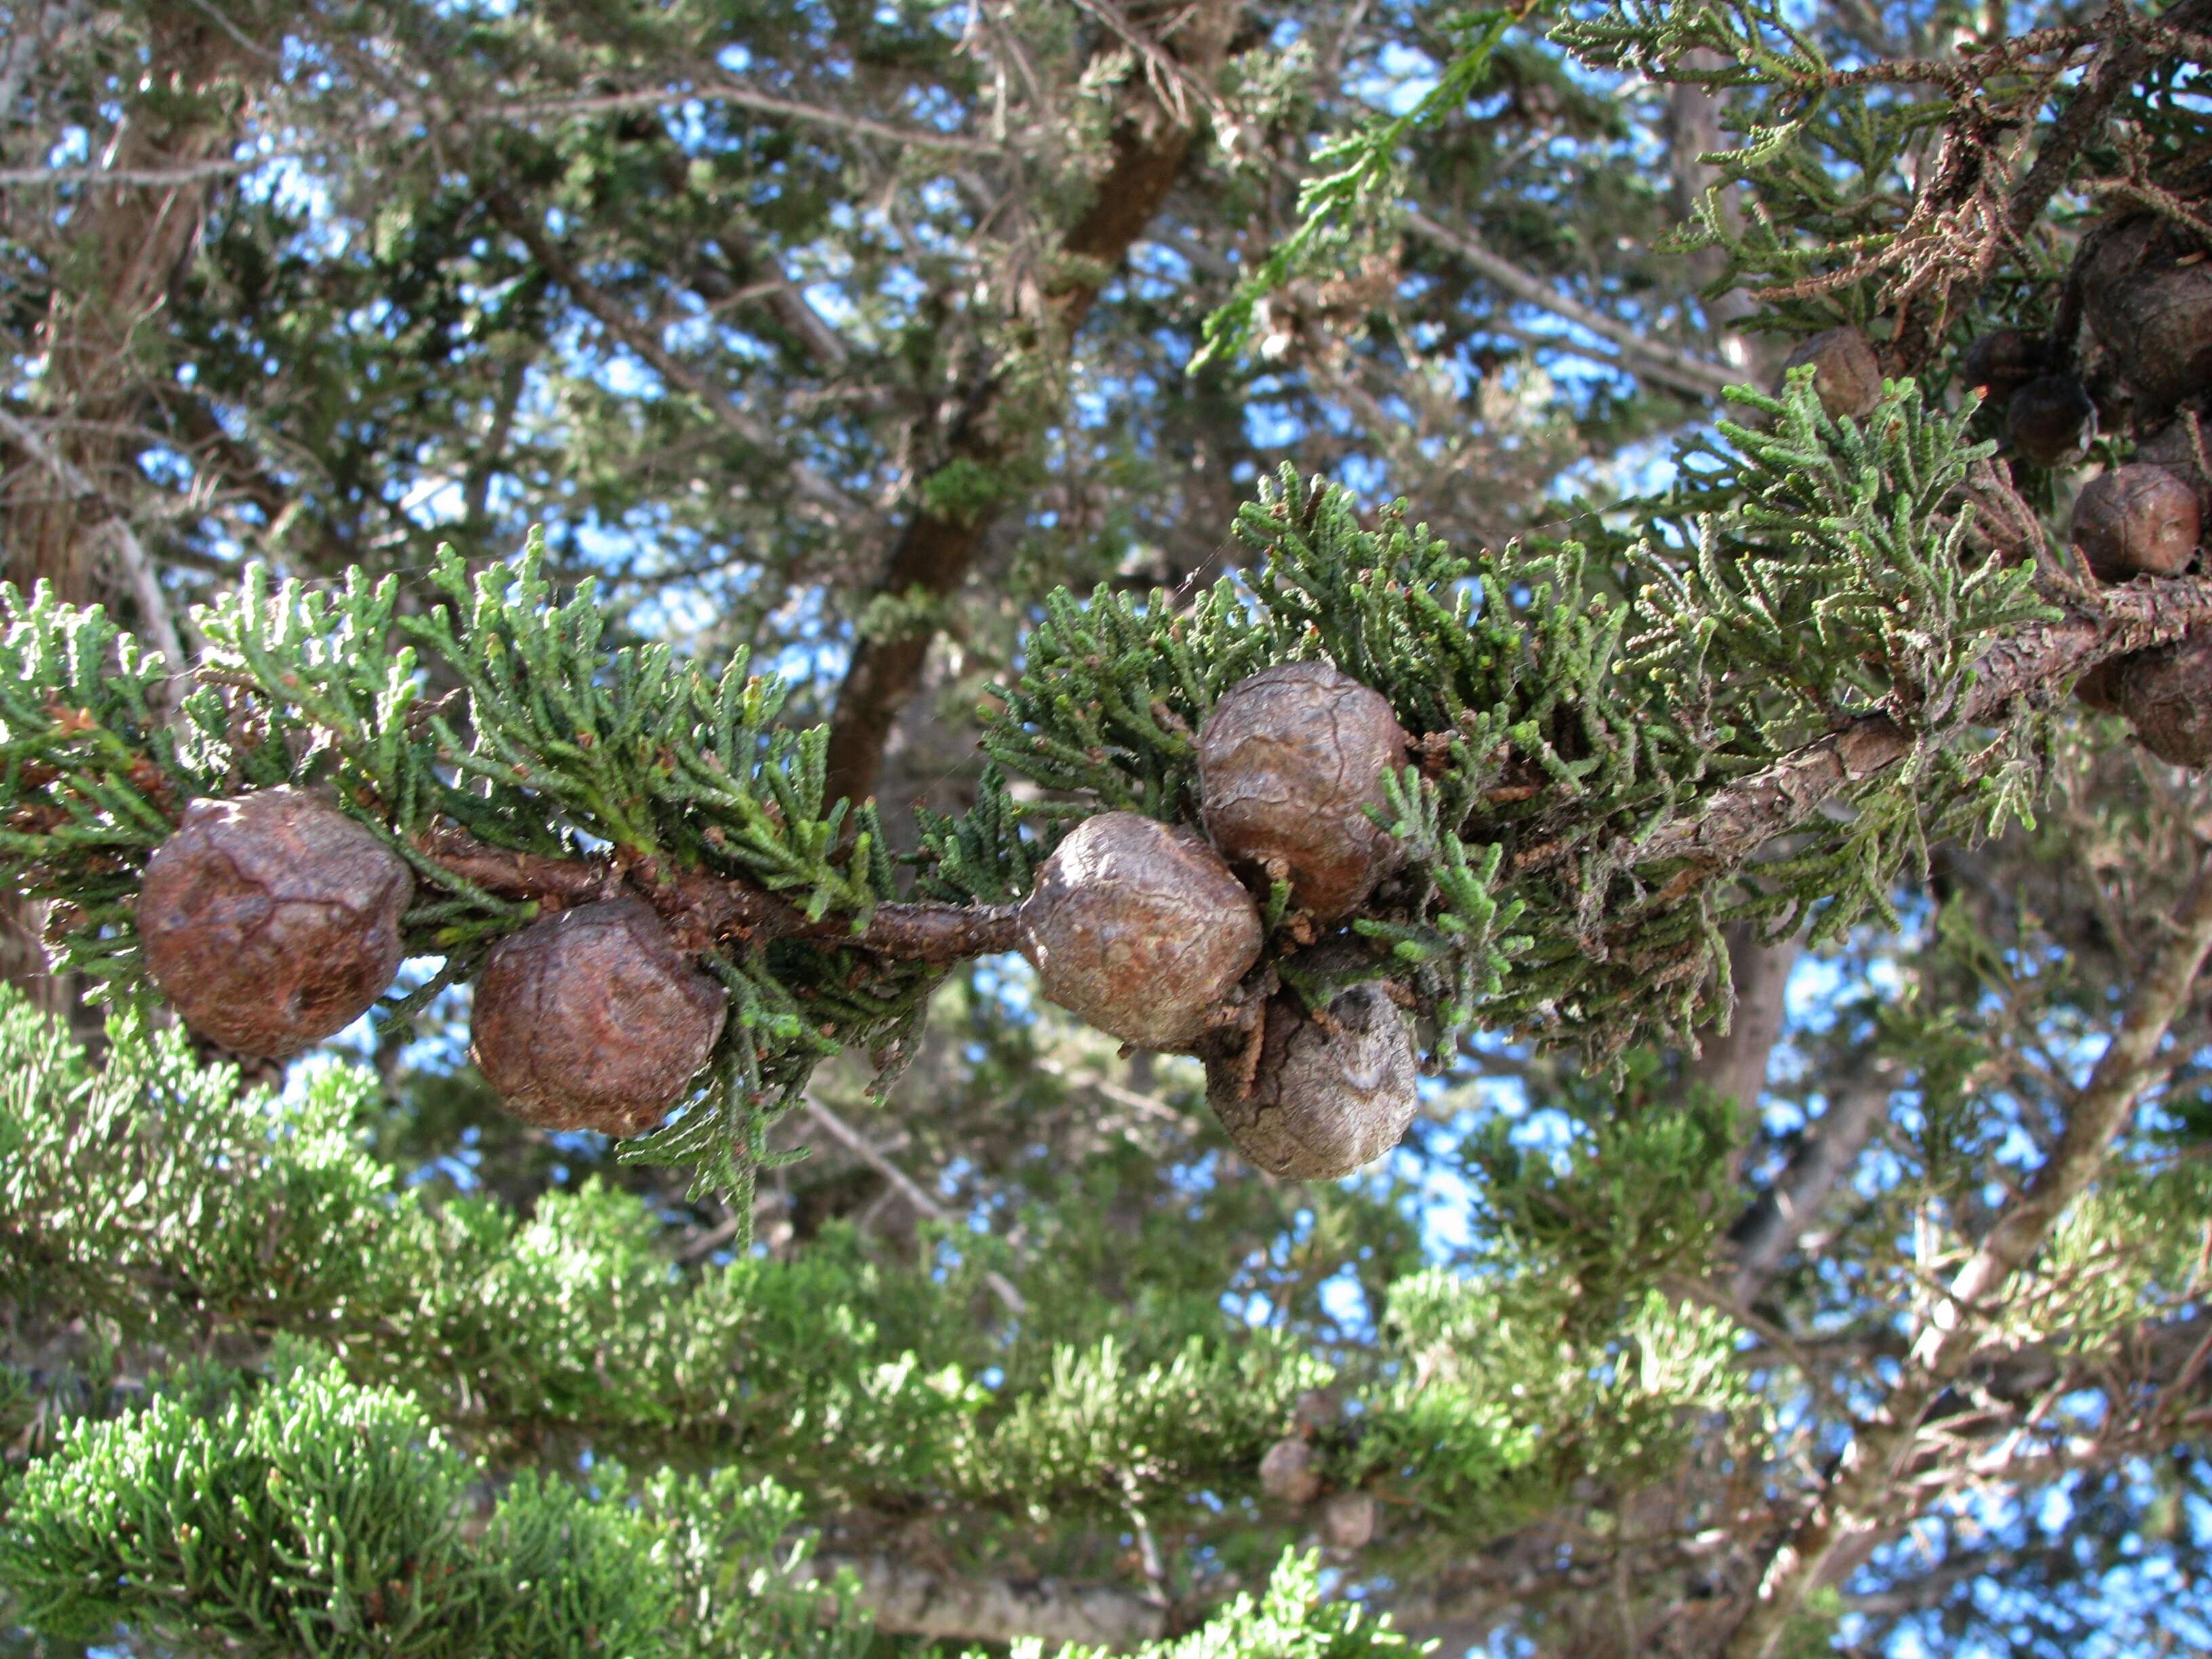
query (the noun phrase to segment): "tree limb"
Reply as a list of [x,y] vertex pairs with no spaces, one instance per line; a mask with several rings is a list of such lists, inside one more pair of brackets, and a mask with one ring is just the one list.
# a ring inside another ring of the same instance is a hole
[[694,99],[716,99],[738,107],[880,141],[904,149],[934,150],[1000,157],[1013,153],[1010,144],[919,126],[896,124],[761,92],[729,74],[709,73],[682,84],[568,97],[520,97],[498,102],[483,112],[486,120],[505,121],[549,117],[574,117],[639,109],[661,109]]
[[[951,1224],[956,1218],[862,1133],[811,1095],[805,1100],[807,1113],[815,1122],[884,1177],[920,1213],[939,1223]],[[1009,1311],[1018,1316],[1028,1312],[1026,1300],[1006,1276],[993,1269],[984,1272],[985,1282]]]
[[1980,1244],[1957,1274],[1913,1344],[1903,1375],[1874,1425],[1860,1432],[1811,1510],[1769,1560],[1756,1595],[1723,1651],[1723,1659],[1770,1659],[1792,1618],[1836,1560],[1867,1531],[1882,1523],[1897,1481],[1908,1471],[1923,1418],[1936,1399],[1965,1370],[1978,1340],[1978,1320],[2040,1246],[2063,1211],[2093,1181],[2141,1096],[2160,1073],[2159,1051],[2174,1020],[2185,1009],[2212,942],[2212,858],[2206,857],[2135,993],[2119,1029],[2071,1105],[2059,1140],[2021,1194],[2004,1206]]
[[708,941],[769,938],[803,939],[869,951],[890,959],[943,964],[1014,949],[1018,944],[1015,906],[958,906],[925,902],[880,903],[857,933],[848,916],[831,915],[815,921],[781,896],[749,882],[690,871],[667,872],[648,860],[608,858],[568,859],[494,848],[449,826],[439,826],[417,836],[415,849],[433,862],[497,896],[537,902],[556,910],[627,891],[653,902],[686,949],[702,949]]
[[825,1580],[848,1567],[860,1583],[860,1599],[872,1611],[878,1632],[949,1640],[1010,1643],[1026,1637],[1042,1639],[1048,1649],[1060,1643],[1091,1644],[1123,1651],[1167,1635],[1169,1610],[1164,1603],[1136,1592],[1109,1585],[1065,1583],[1050,1579],[956,1577],[883,1554],[863,1556],[818,1556],[800,1565],[796,1577]]
[[1863,1079],[1833,1092],[1821,1117],[1808,1127],[1805,1139],[1778,1179],[1739,1219],[1730,1234],[1736,1258],[1730,1293],[1735,1303],[1747,1307],[1755,1302],[1850,1170],[1887,1115],[1892,1088],[1887,1079]]
[[[797,938],[849,945],[894,959],[945,963],[1017,947],[1014,908],[916,903],[878,904],[862,933],[850,933],[848,918],[833,915],[812,921],[782,897],[746,882],[605,860],[567,860],[493,848],[448,827],[422,836],[417,849],[495,895],[567,904],[586,902],[623,885],[652,899],[684,939]],[[1827,797],[1903,761],[1917,739],[1888,715],[1869,715],[1715,793],[1697,814],[1662,828],[1626,854],[1636,865],[1686,860],[1698,879],[1734,869],[1765,842],[1803,823]],[[2145,579],[2093,594],[2057,622],[2033,626],[1985,652],[1966,703],[1970,720],[1995,720],[2014,702],[2039,699],[2099,661],[2177,639],[2192,628],[2212,624],[2212,578]],[[1562,842],[1552,841],[1515,854],[1515,874],[1550,867],[1566,857]]]
[[1419,234],[1469,265],[1486,280],[1504,291],[1589,331],[1622,349],[1632,368],[1701,401],[1715,399],[1742,378],[1740,373],[1656,341],[1633,325],[1613,319],[1559,292],[1554,285],[1511,263],[1463,232],[1453,231],[1415,208],[1407,211],[1405,222]]
[[[1715,792],[1694,814],[1663,825],[1641,842],[1621,848],[1627,862],[1640,866],[1682,859],[1711,872],[1735,867],[1758,847],[1806,822],[1826,799],[1898,764],[1911,753],[1917,740],[1909,729],[1887,714],[1870,714]],[[1977,665],[1975,683],[1964,697],[1965,716],[1970,722],[1991,723],[2014,702],[2043,700],[2102,660],[2171,642],[2212,623],[2212,578],[2191,577],[2137,581],[2094,592],[2075,588],[2059,620],[2029,626],[1991,646]],[[1521,850],[1512,860],[1516,872],[1551,867],[1568,856],[1567,844],[1551,840]]]
[[[1119,265],[1165,198],[1195,140],[1196,128],[1147,98],[1116,125],[1109,167],[1093,189],[1091,205],[1062,237],[1055,263],[1064,269],[1043,296],[1048,348],[1063,356],[1109,271]],[[836,699],[829,746],[829,784],[831,793],[860,800],[874,793],[884,750],[898,711],[921,682],[935,625],[923,623],[886,634],[858,635]],[[939,601],[958,590],[976,562],[1000,507],[939,511],[918,502],[899,536],[874,592],[896,599],[915,596]],[[1033,422],[1018,420],[1009,406],[1017,379],[1004,362],[992,367],[946,431],[935,467],[966,463],[988,473],[1000,470],[1034,441]],[[1203,0],[1189,26],[1192,45],[1185,58],[1208,66],[1218,62],[1238,9],[1227,0]]]

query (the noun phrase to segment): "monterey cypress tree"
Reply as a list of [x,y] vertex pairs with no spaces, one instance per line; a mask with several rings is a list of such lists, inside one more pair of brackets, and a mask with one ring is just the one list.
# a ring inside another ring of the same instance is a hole
[[[2212,5],[1843,18],[1756,3],[1453,11],[1081,7],[151,7],[25,31],[7,101],[43,123],[45,214],[11,210],[0,640],[0,858],[53,969],[0,1004],[0,1607],[27,1650],[359,1655],[1079,1653],[1358,1656],[1414,1647],[1751,1659],[1894,1641],[2081,1652],[2084,1630],[2202,1633],[2208,1354],[2212,657]],[[225,198],[212,185],[279,140],[295,173]],[[1665,111],[1674,155],[1616,108]],[[1269,453],[1267,410],[1312,438]]]

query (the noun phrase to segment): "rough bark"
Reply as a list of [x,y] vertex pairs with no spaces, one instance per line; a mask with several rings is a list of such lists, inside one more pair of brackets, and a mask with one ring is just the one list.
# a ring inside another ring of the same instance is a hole
[[[1194,110],[1170,111],[1141,78],[1113,136],[1110,163],[1093,189],[1091,204],[1060,240],[1058,265],[1066,271],[1044,295],[1042,348],[1049,358],[1062,359],[1102,285],[1164,202],[1198,136]],[[921,683],[935,626],[925,623],[858,637],[836,702],[828,756],[830,793],[860,799],[874,793],[886,742],[902,706]],[[975,566],[999,513],[992,508],[949,514],[917,503],[900,533],[873,592],[892,599],[942,600],[957,592]],[[921,446],[937,469],[963,462],[995,474],[1018,458],[1035,439],[1035,421],[1012,409],[1017,378],[1001,363],[992,364],[939,437]],[[1205,0],[1190,9],[1166,46],[1188,73],[1205,80],[1219,64],[1239,9],[1224,0]]]
[[[129,105],[98,170],[104,179],[157,179],[161,183],[102,182],[82,188],[73,202],[53,289],[33,346],[45,365],[21,416],[9,414],[0,442],[9,466],[0,480],[0,562],[8,580],[25,588],[43,580],[71,604],[104,605],[180,666],[177,631],[143,536],[132,520],[137,477],[132,441],[121,434],[149,398],[152,381],[144,341],[173,285],[197,247],[220,174],[204,165],[227,159],[239,131],[237,106],[220,88],[243,50],[238,40],[202,8],[161,3],[148,14],[150,60],[166,82]],[[82,1008],[80,988],[49,975],[40,939],[44,908],[10,897],[0,905],[0,978],[21,987],[47,1012],[69,1014]],[[13,51],[7,68],[36,76]]]
[[[1905,760],[1917,742],[1912,732],[1887,714],[1866,715],[1715,793],[1696,813],[1662,826],[1625,854],[1638,866],[1680,860],[1711,872],[1735,867],[1756,848],[1804,823],[1823,803],[1849,787],[1869,780]],[[2057,620],[2026,628],[1991,647],[1977,665],[1975,682],[1963,700],[1969,722],[1996,723],[2014,702],[2045,702],[2098,662],[2173,641],[2212,623],[2212,578],[2143,580],[2095,594],[2091,604],[2069,605]],[[1566,854],[1564,845],[1553,841],[1524,849],[1513,860],[1518,869],[1547,868]]]

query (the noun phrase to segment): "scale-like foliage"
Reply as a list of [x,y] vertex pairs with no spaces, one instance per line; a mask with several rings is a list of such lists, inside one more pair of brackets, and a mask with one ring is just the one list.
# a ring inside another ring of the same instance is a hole
[[[33,1625],[56,1638],[99,1641],[121,1622],[150,1636],[249,1655],[467,1659],[490,1653],[659,1659],[859,1659],[870,1634],[844,1581],[818,1582],[805,1566],[809,1541],[786,1542],[799,1516],[796,1497],[770,1480],[746,1486],[732,1469],[702,1479],[664,1474],[635,1488],[618,1465],[598,1463],[588,1488],[527,1472],[489,1498],[485,1468],[459,1453],[409,1395],[349,1382],[335,1365],[300,1347],[283,1353],[265,1382],[204,1371],[177,1378],[139,1410],[72,1426],[54,1452],[11,1484],[0,1527],[0,1581]],[[1320,1602],[1313,1561],[1286,1556],[1261,1598],[1240,1597],[1193,1636],[1141,1650],[1159,1659],[1343,1659],[1407,1650],[1403,1640],[1350,1605]],[[471,1505],[489,1510],[479,1528],[464,1527]],[[1060,1659],[1085,1659],[1099,1650],[1067,1646]]]
[[[924,818],[923,894],[963,902],[1018,898],[1059,826],[1103,807],[1194,824],[1194,736],[1224,690],[1270,663],[1323,656],[1388,697],[1418,748],[1389,785],[1388,819],[1408,857],[1343,934],[1352,951],[1301,956],[1279,892],[1267,907],[1277,972],[1316,1003],[1352,979],[1395,977],[1431,1022],[1437,1066],[1478,1025],[1531,1027],[1607,1052],[1692,1023],[1706,1002],[1719,923],[1821,905],[1832,928],[1884,896],[1898,871],[1964,811],[1984,828],[2025,807],[2033,775],[2022,743],[1965,756],[1963,699],[1988,644],[2043,614],[2032,567],[1970,553],[1966,417],[1927,410],[1909,382],[1893,387],[1863,424],[1827,418],[1802,378],[1759,428],[1729,425],[1685,458],[1692,483],[1643,509],[1648,536],[1603,556],[1574,543],[1454,553],[1394,505],[1364,523],[1347,491],[1284,472],[1237,516],[1250,567],[1179,611],[1165,594],[1054,598],[985,732],[996,766],[963,819]],[[434,835],[459,830],[486,848],[575,860],[605,848],[645,885],[701,875],[787,900],[812,933],[722,939],[705,958],[732,993],[732,1017],[698,1099],[626,1156],[684,1164],[744,1206],[774,1122],[822,1058],[851,1047],[902,1051],[939,971],[840,944],[897,893],[873,811],[825,798],[824,730],[780,726],[784,690],[736,659],[714,676],[658,647],[605,651],[590,586],[556,603],[535,547],[472,578],[451,554],[435,575],[446,604],[404,613],[394,583],[269,592],[257,575],[203,619],[210,654],[178,723],[159,714],[160,672],[100,622],[38,598],[12,600],[0,649],[9,862],[33,892],[62,901],[60,956],[126,987],[137,972],[128,894],[146,856],[188,799],[283,781],[322,786],[409,858],[424,879],[406,939],[446,965],[394,1012],[410,1012],[533,914],[440,862]],[[1726,785],[1856,714],[1880,710],[1920,738],[1908,764],[1863,787],[1853,825],[1821,828],[1751,884],[1723,869],[1683,890],[1667,869],[1638,870],[1640,846]],[[1004,772],[1042,787],[1018,803]]]
[[[1220,1312],[1231,1263],[1174,1319],[1143,1300],[1088,1322],[1079,1343],[1024,1328],[995,1336],[969,1316],[984,1265],[972,1249],[901,1268],[872,1262],[830,1234],[790,1261],[755,1255],[672,1275],[648,1208],[599,1184],[542,1197],[527,1222],[485,1196],[431,1206],[353,1146],[342,1125],[372,1083],[356,1068],[331,1066],[296,1101],[239,1092],[229,1068],[198,1066],[179,1032],[152,1037],[125,1020],[113,1025],[115,1063],[92,1072],[76,1047],[11,994],[0,1010],[0,1149],[8,1154],[0,1194],[0,1296],[37,1298],[47,1317],[96,1314],[121,1340],[188,1348],[224,1334],[298,1334],[325,1346],[359,1383],[396,1391],[437,1420],[465,1425],[486,1453],[562,1442],[637,1459],[728,1458],[809,1492],[813,1504],[946,1504],[1038,1522],[1122,1515],[1129,1503],[1182,1507],[1194,1489],[1249,1498],[1265,1450],[1296,1425],[1301,1398],[1334,1389],[1360,1404],[1322,1438],[1328,1468],[1433,1510],[1456,1536],[1486,1537],[1576,1473],[1601,1469],[1647,1431],[1623,1419],[1622,1437],[1587,1413],[1609,1384],[1607,1351],[1649,1322],[1635,1258],[1660,1225],[1649,1205],[1589,1218],[1576,1267],[1556,1242],[1498,1236],[1502,1289],[1421,1277],[1421,1297],[1481,1296],[1513,1329],[1558,1333],[1562,1310],[1575,1308],[1582,1346],[1547,1356],[1544,1392],[1498,1402],[1482,1502],[1446,1466],[1402,1455],[1433,1427],[1434,1403],[1407,1389],[1395,1364],[1348,1370],[1286,1332],[1255,1331]],[[1698,1376],[1672,1404],[1732,1411],[1734,1398]],[[1511,1195],[1522,1171],[1488,1184],[1501,1215],[1544,1200]],[[1054,1263],[1006,1267],[1050,1295]],[[1703,1188],[1685,1179],[1664,1213],[1696,1210]]]

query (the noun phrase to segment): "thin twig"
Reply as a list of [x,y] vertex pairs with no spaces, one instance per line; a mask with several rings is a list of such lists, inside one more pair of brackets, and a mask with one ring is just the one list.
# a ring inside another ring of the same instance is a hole
[[[817,1124],[878,1173],[920,1212],[938,1222],[951,1226],[957,1219],[860,1132],[811,1095],[805,1101],[807,1112]],[[1026,1301],[1018,1290],[997,1270],[986,1268],[982,1276],[986,1284],[1010,1311],[1018,1316],[1026,1315]]]

